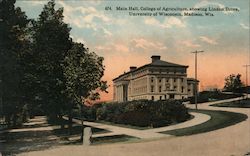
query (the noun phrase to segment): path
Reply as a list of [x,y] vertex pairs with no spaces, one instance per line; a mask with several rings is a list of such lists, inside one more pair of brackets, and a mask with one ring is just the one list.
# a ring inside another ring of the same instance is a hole
[[[123,134],[136,137],[142,139],[153,139],[158,138],[169,137],[172,135],[162,134],[157,132],[159,132],[176,129],[184,128],[189,127],[203,123],[209,120],[211,118],[208,115],[199,113],[192,113],[190,114],[194,116],[194,118],[185,122],[174,125],[163,127],[151,129],[144,130],[140,130],[128,128],[120,127],[112,125],[109,125],[101,123],[92,122],[84,121],[84,125],[85,125],[102,129],[104,129],[112,132],[109,133],[97,134],[92,135],[94,136],[92,137],[98,137],[116,135],[121,135]],[[81,121],[77,119],[73,119],[73,121],[79,124],[81,124]],[[67,117],[63,117],[66,119],[67,119]]]
[[[250,152],[250,119],[248,118],[247,120],[232,126],[213,131],[208,132],[189,136],[175,137],[170,137],[159,139],[152,141],[124,144],[110,144],[98,146],[83,147],[81,146],[62,146],[62,147],[50,150],[35,152],[25,153],[21,155],[33,156],[54,155],[66,156],[69,155],[79,156],[83,155],[92,156],[98,156],[102,155],[109,156],[156,156],[160,155],[179,156],[218,156],[244,156],[248,152]],[[198,106],[199,109],[222,110],[243,113],[250,117],[250,108],[235,108],[213,107],[209,106],[210,104],[214,104],[218,102],[210,102]],[[188,105],[188,107],[194,108],[194,105]]]

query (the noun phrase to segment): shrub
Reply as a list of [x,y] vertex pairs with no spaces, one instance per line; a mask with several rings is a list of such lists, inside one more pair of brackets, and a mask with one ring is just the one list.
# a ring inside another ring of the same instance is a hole
[[145,127],[150,125],[151,121],[151,117],[149,113],[145,112],[135,111],[131,112],[129,112],[123,113],[117,116],[116,117],[114,122],[116,123],[123,124],[127,124],[135,126]]
[[190,116],[186,107],[183,105],[181,100],[171,100],[159,101],[141,100],[136,101],[131,101],[120,103],[115,102],[113,103],[106,103],[95,105],[91,107],[84,107],[84,118],[88,120],[102,120],[122,124],[127,124],[137,126],[149,126],[158,127],[170,124],[174,122],[181,122],[187,120]]

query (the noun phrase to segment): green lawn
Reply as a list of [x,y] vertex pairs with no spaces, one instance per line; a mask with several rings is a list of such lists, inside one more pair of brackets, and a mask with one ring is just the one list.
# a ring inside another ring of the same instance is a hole
[[194,126],[191,127],[174,130],[161,132],[161,133],[173,135],[177,136],[181,136],[197,134],[211,131],[219,129],[236,124],[247,119],[247,115],[239,113],[236,113],[224,111],[220,111],[204,110],[191,110],[191,112],[194,112],[203,113],[211,116],[211,119],[208,121],[204,123]]
[[142,127],[130,125],[121,124],[117,124],[112,122],[104,121],[95,121],[93,122],[103,123],[104,124],[116,126],[125,128],[129,128],[133,129],[142,130],[150,129],[153,127]]
[[231,102],[223,103],[211,105],[211,106],[222,107],[228,107],[243,108],[250,108],[250,99],[245,99],[243,100],[235,101]]
[[114,135],[112,136],[108,136],[93,138],[92,143],[94,145],[108,143],[113,143],[122,142],[135,140],[139,140],[139,138],[131,136],[125,135]]

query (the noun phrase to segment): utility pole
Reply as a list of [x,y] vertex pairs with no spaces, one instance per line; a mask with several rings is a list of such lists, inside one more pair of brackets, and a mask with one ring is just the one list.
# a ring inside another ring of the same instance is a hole
[[246,68],[246,82],[245,80],[246,86],[246,93],[248,99],[248,92],[247,94],[248,89],[247,91],[248,81],[248,67],[250,67],[250,65],[246,65],[248,64],[242,66]]
[[193,52],[190,52],[195,54],[195,108],[198,109],[197,106],[197,102],[198,96],[197,98],[198,94],[198,87],[197,72],[197,54],[205,51],[197,51],[197,50]]
[[248,85],[248,68],[250,65],[246,65],[248,64],[242,66],[246,68],[246,83],[245,81],[247,87]]

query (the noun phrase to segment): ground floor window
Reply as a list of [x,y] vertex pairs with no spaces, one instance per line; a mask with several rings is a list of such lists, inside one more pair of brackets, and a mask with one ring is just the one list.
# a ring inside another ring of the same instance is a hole
[[152,95],[151,100],[154,100],[154,96],[153,97]]

